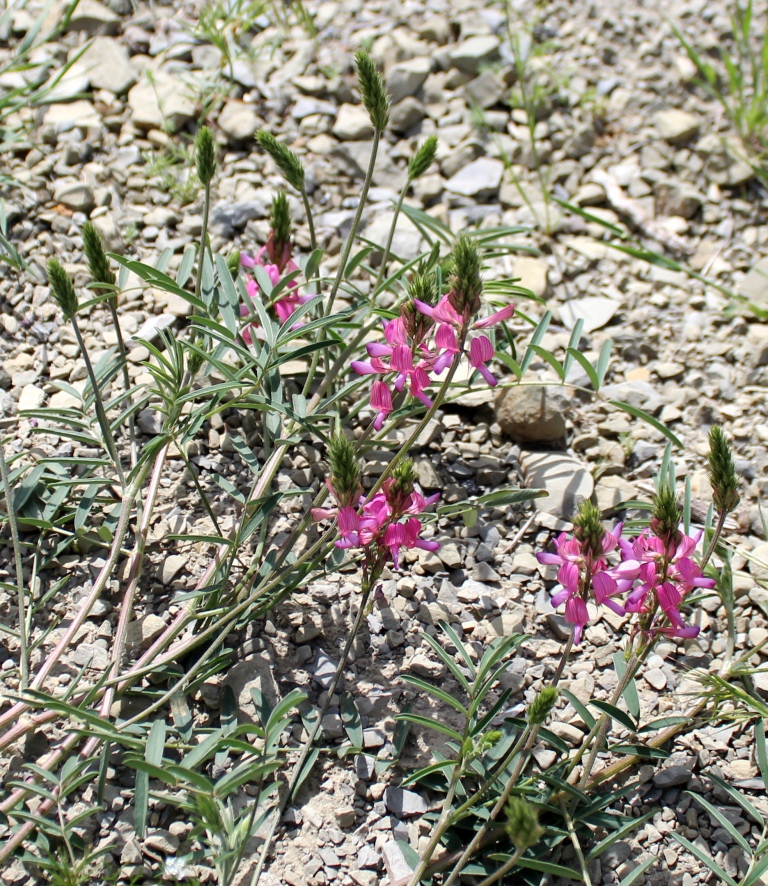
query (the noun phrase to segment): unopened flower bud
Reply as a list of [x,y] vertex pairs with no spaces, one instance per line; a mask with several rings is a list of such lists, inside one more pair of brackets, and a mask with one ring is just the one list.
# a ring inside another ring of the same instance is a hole
[[582,551],[589,552],[595,560],[603,555],[603,548],[602,543],[605,533],[599,509],[589,500],[584,500],[579,504],[578,512],[573,521],[575,538],[581,543]]
[[682,513],[672,489],[666,485],[662,485],[653,500],[653,514],[650,523],[651,531],[668,546],[675,544],[679,541],[680,536],[679,527]]
[[358,82],[363,104],[368,112],[372,125],[380,132],[387,128],[389,120],[389,113],[390,99],[386,92],[382,77],[371,57],[364,49],[359,49],[355,57],[358,75]]
[[392,483],[388,491],[388,496],[394,502],[400,502],[405,500],[413,491],[416,478],[416,474],[414,465],[411,459],[406,458],[399,462],[392,471]]
[[527,719],[529,723],[539,725],[545,722],[552,710],[557,700],[560,691],[555,686],[545,686],[539,692],[529,706],[527,712]]
[[720,512],[728,513],[736,509],[740,500],[738,489],[738,478],[728,442],[720,426],[714,425],[709,434],[710,450],[708,455],[709,471],[709,478],[713,493],[713,499],[716,509]]
[[229,253],[226,258],[227,267],[234,278],[239,272],[241,261],[241,251],[237,248],[233,248]]
[[291,257],[291,243],[292,223],[289,202],[283,191],[277,193],[272,202],[270,210],[270,223],[271,229],[267,244],[267,253],[271,262],[277,266],[281,272],[287,264]]
[[109,294],[114,295],[114,288],[116,279],[114,274],[109,267],[109,263],[98,232],[91,222],[85,222],[82,228],[83,248],[89,266],[89,270],[94,284],[103,284],[93,286],[94,291],[98,294]]
[[74,316],[78,307],[78,302],[73,283],[63,267],[56,259],[50,259],[47,265],[48,278],[52,296],[64,314],[65,320],[70,321]]
[[420,344],[434,324],[434,320],[426,314],[416,308],[414,299],[433,307],[437,302],[439,295],[436,275],[432,272],[415,272],[412,277],[408,286],[409,299],[402,304],[400,310],[400,315],[408,335],[416,345]]
[[475,238],[462,234],[457,240],[453,253],[453,274],[451,280],[451,291],[448,297],[453,308],[468,321],[473,316],[478,312],[481,306],[482,281],[481,274],[481,262]]
[[305,171],[302,163],[296,154],[285,145],[277,140],[266,130],[261,130],[257,135],[257,140],[261,146],[273,159],[288,183],[298,191],[303,191],[305,183]]
[[538,822],[538,813],[534,806],[522,797],[512,797],[506,808],[507,819],[506,830],[514,846],[518,849],[524,850],[536,844],[541,838],[544,832]]
[[199,181],[205,186],[208,186],[214,177],[216,168],[215,149],[214,137],[212,131],[206,126],[202,126],[197,133],[196,144],[196,163]]
[[408,166],[408,180],[413,181],[421,177],[431,165],[435,159],[437,148],[437,135],[432,133],[418,149]]
[[354,444],[340,434],[332,438],[329,450],[330,483],[339,505],[344,508],[356,504],[361,492],[360,479],[360,468],[356,457]]

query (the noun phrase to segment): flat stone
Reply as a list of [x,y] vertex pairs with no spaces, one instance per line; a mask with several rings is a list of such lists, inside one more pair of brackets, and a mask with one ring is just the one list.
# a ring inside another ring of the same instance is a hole
[[41,388],[33,384],[25,384],[22,388],[18,403],[19,410],[23,411],[40,408],[44,403],[46,396],[45,391]]
[[409,96],[399,102],[391,107],[389,125],[391,130],[399,134],[404,135],[410,132],[421,123],[425,116],[425,112],[423,106],[416,98]]
[[67,31],[85,31],[89,36],[102,35],[117,35],[120,23],[120,17],[104,5],[96,0],[81,0],[67,23]]
[[664,690],[667,686],[667,678],[663,671],[659,668],[650,668],[645,672],[644,677],[646,681],[650,686],[658,691]]
[[567,329],[573,329],[579,319],[584,320],[583,333],[589,333],[601,328],[610,322],[621,306],[618,301],[604,296],[587,296],[587,297],[566,301],[560,308],[560,318]]
[[253,137],[262,125],[262,121],[252,104],[239,101],[231,101],[226,103],[218,118],[218,125],[227,137],[234,142],[245,141]]
[[740,283],[739,290],[740,294],[751,301],[762,304],[768,301],[768,256],[758,260],[748,272]]
[[356,811],[354,806],[345,805],[335,809],[334,814],[339,827],[344,828],[354,827],[356,820]]
[[525,621],[525,608],[521,605],[518,605],[505,611],[499,616],[491,620],[488,624],[489,633],[493,636],[502,637],[511,635],[520,632],[524,625]]
[[119,96],[125,94],[137,81],[137,74],[130,62],[128,51],[120,41],[104,36],[99,36],[94,39],[86,51],[81,57],[81,61],[84,65],[92,87],[107,90]]
[[393,883],[399,880],[408,878],[412,876],[413,870],[406,861],[401,849],[396,840],[392,839],[384,844],[381,850],[382,856],[389,881]]
[[102,647],[90,643],[82,642],[77,648],[71,656],[72,663],[79,667],[87,666],[95,670],[104,671],[109,667],[110,661],[108,651]]
[[654,116],[653,121],[656,129],[661,137],[674,144],[687,141],[698,133],[700,124],[699,118],[685,111],[675,109],[670,109],[657,112]]
[[518,442],[541,443],[561,442],[565,440],[566,426],[564,411],[565,407],[565,398],[559,390],[547,386],[525,385],[518,385],[502,390],[496,398],[495,407],[496,419],[503,432]]
[[446,181],[445,187],[449,191],[467,197],[472,197],[479,201],[490,199],[498,194],[505,167],[501,161],[493,158],[482,157],[470,163]]
[[74,211],[85,212],[89,212],[94,207],[94,196],[93,189],[84,182],[80,182],[63,180],[57,184],[54,193],[54,200],[58,203]]
[[578,747],[581,743],[584,737],[584,733],[579,729],[571,724],[559,722],[552,722],[547,726],[553,733],[574,747]]
[[420,90],[431,71],[432,64],[428,58],[419,57],[396,64],[392,67],[386,79],[386,89],[392,104],[396,104],[408,96],[413,96]]
[[656,208],[660,215],[677,216],[687,219],[692,219],[702,207],[705,198],[694,188],[690,185],[676,181],[664,181],[659,183],[653,188],[657,201]]
[[386,788],[384,795],[384,802],[388,810],[393,813],[396,817],[401,819],[424,814],[427,810],[427,805],[424,799],[417,793],[412,791],[390,786]]
[[571,520],[579,504],[582,500],[591,498],[594,488],[594,481],[588,470],[579,462],[564,453],[523,451],[519,457],[527,488],[544,489],[548,492],[548,497],[534,499],[534,506],[538,511],[547,513],[561,520]]
[[518,285],[529,290],[540,299],[547,295],[549,267],[545,260],[528,256],[522,256],[515,261],[512,276],[518,279]]
[[280,693],[275,681],[272,664],[266,652],[251,654],[243,660],[237,662],[229,668],[226,674],[225,685],[229,686],[237,700],[238,709],[244,718],[254,721],[259,720],[254,701],[253,690],[257,689],[272,709],[280,700]]
[[130,645],[135,647],[148,648],[151,644],[166,628],[166,624],[161,617],[152,614],[147,614],[136,621],[130,622],[128,626],[127,638]]
[[345,103],[340,106],[332,132],[338,139],[355,141],[370,137],[373,132],[370,118],[365,108],[361,106]]
[[627,381],[602,387],[601,391],[607,399],[621,401],[654,415],[659,414],[666,404],[664,398],[649,382],[639,381]]
[[162,70],[154,74],[152,83],[144,80],[133,87],[128,94],[128,101],[131,111],[131,122],[136,126],[143,129],[164,129],[170,132],[176,132],[195,117],[197,108],[189,88],[181,78]]
[[162,564],[161,575],[161,579],[162,583],[167,585],[173,582],[184,569],[187,565],[188,559],[186,556],[175,554],[167,556]]
[[690,780],[692,776],[692,772],[688,767],[680,765],[673,765],[661,770],[654,775],[653,780],[655,786],[662,789],[687,784]]
[[418,676],[430,679],[438,679],[444,676],[446,670],[445,665],[438,661],[432,659],[424,653],[416,653],[408,664],[408,669]]
[[[413,260],[420,254],[423,241],[422,235],[418,229],[405,214],[401,212],[398,217],[391,248],[391,253],[407,261]],[[363,232],[366,239],[381,246],[381,250],[373,253],[370,258],[378,265],[381,261],[383,249],[386,244],[394,217],[394,210],[386,210],[368,214]]]
[[179,847],[179,839],[166,830],[159,829],[148,834],[144,842],[144,846],[161,853],[171,855],[175,854]]
[[487,109],[499,103],[508,90],[506,83],[495,71],[488,68],[465,87],[465,92],[471,101],[480,108]]
[[501,43],[498,37],[492,36],[475,36],[463,41],[450,50],[449,57],[452,64],[460,70],[469,73],[476,74],[484,67],[498,58]]

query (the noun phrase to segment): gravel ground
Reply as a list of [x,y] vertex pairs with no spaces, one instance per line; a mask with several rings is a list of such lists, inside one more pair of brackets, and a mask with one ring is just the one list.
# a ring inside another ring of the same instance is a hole
[[[159,163],[176,132],[180,145],[206,102],[221,149],[222,169],[213,189],[212,248],[253,250],[266,239],[268,202],[281,179],[253,142],[263,126],[302,153],[329,272],[353,217],[371,132],[354,90],[352,52],[363,43],[383,69],[394,102],[362,234],[383,242],[408,158],[428,133],[439,134],[438,161],[407,198],[458,232],[470,224],[531,226],[513,240],[539,253],[495,260],[488,277],[514,276],[544,300],[554,318],[542,344],[561,355],[577,317],[585,318],[581,346],[593,360],[608,337],[615,343],[606,386],[596,398],[571,389],[523,387],[469,395],[443,409],[423,434],[415,453],[421,485],[451,502],[512,483],[546,488],[550,495],[531,506],[486,511],[475,527],[440,521],[441,550],[409,557],[409,571],[386,576],[382,598],[366,622],[345,677],[364,718],[366,749],[385,758],[392,754],[393,717],[407,700],[424,712],[429,702],[397,678],[405,671],[450,683],[422,636],[445,618],[478,653],[492,637],[524,629],[531,635],[504,680],[522,704],[553,674],[567,626],[547,603],[554,576],[533,557],[571,517],[577,497],[594,495],[602,510],[649,493],[667,443],[659,432],[609,405],[616,398],[649,412],[670,427],[686,446],[674,455],[678,479],[689,477],[699,520],[711,501],[704,464],[708,428],[719,422],[733,441],[744,497],[727,535],[742,549],[768,561],[758,506],[768,480],[768,326],[732,307],[722,290],[607,248],[602,226],[543,202],[539,164],[552,192],[755,302],[768,302],[766,194],[743,161],[723,110],[692,85],[693,71],[664,16],[669,13],[696,44],[709,50],[730,34],[723,2],[513,2],[510,28],[531,46],[530,70],[542,93],[533,152],[523,111],[505,104],[516,81],[502,5],[473,2],[306,2],[320,33],[313,43],[299,26],[255,34],[252,49],[223,66],[220,51],[193,30],[199,7],[83,0],[63,37],[40,52],[51,75],[89,39],[94,40],[57,86],[50,105],[18,115],[29,129],[3,167],[21,186],[3,186],[9,237],[32,267],[22,276],[4,268],[0,282],[0,424],[16,451],[48,456],[73,454],[71,444],[37,435],[18,410],[75,403],[61,382],[82,390],[86,369],[44,283],[44,263],[56,255],[82,283],[87,279],[80,227],[90,217],[111,249],[151,262],[168,249],[172,269],[201,230],[201,199],[185,189],[183,167]],[[397,880],[404,862],[396,838],[423,849],[430,829],[420,818],[432,798],[387,791],[396,769],[380,780],[364,758],[330,759],[321,765],[297,807],[291,807],[265,883],[369,885]],[[740,847],[682,792],[706,790],[722,808],[732,802],[702,775],[716,770],[762,805],[750,729],[714,724],[679,738],[664,768],[641,767],[642,787],[624,800],[632,815],[660,808],[642,828],[591,865],[592,883],[616,884],[649,854],[657,857],[644,882],[693,886],[712,877],[668,835],[675,830],[709,850],[731,876],[745,869]],[[350,572],[312,585],[236,640],[237,663],[199,690],[199,723],[214,722],[225,685],[233,689],[243,717],[249,717],[251,685],[278,696],[299,685],[319,704],[325,676],[340,654],[358,581]],[[171,461],[149,546],[156,573],[145,577],[135,643],[147,644],[174,614],[173,592],[191,587],[207,558],[202,545],[169,556],[168,534],[210,530],[182,461]],[[725,649],[725,619],[716,597],[691,616],[703,630],[695,641],[660,643],[638,680],[644,717],[683,713],[691,705],[689,666],[717,667]],[[183,853],[188,826],[157,807],[145,842],[135,839],[131,812],[118,791],[95,825],[95,841],[109,840],[125,872],[153,882],[165,856]],[[610,614],[591,626],[566,672],[566,684],[579,699],[608,698],[616,682],[611,659],[622,639],[621,620]],[[202,485],[214,495],[217,473],[244,487],[249,475],[231,440],[256,433],[253,417],[232,412],[204,427],[194,458]],[[168,325],[183,326],[187,303],[131,279],[120,305],[121,326],[127,337],[153,339]],[[738,551],[734,557],[738,650],[767,639],[765,571]],[[76,648],[49,684],[64,689],[80,666],[104,670],[117,613],[107,597],[82,630]],[[98,550],[59,564],[70,579],[50,610],[65,617],[89,583]],[[304,444],[282,468],[277,483],[319,486],[324,477],[320,451]],[[95,311],[82,324],[93,353],[116,344],[106,317]],[[34,2],[16,12],[0,53],[9,58],[32,21]],[[406,766],[429,762],[435,736],[414,729],[403,760]],[[0,646],[1,692],[7,698],[18,688],[15,651]],[[406,259],[419,254],[419,233],[403,219],[393,250]],[[562,700],[560,736],[575,743],[585,733],[584,722]],[[133,343],[129,371],[135,383],[146,381],[146,348]],[[329,742],[343,739],[338,706],[322,725]],[[364,469],[370,486],[390,456],[374,451]],[[13,581],[9,546],[0,553],[0,581]],[[17,862],[2,874],[5,883],[30,882]],[[151,437],[157,418],[149,409],[139,417],[140,432]],[[18,772],[22,751],[1,763],[6,778]],[[232,527],[235,510],[221,499],[222,528]],[[0,589],[2,620],[15,612],[11,597]],[[309,246],[307,228],[299,224],[297,248]],[[293,516],[287,510],[273,531],[285,532]],[[768,694],[768,677],[756,676],[757,689]],[[553,375],[543,362],[530,378]],[[551,765],[543,745],[536,762]],[[750,828],[731,808],[738,829]]]

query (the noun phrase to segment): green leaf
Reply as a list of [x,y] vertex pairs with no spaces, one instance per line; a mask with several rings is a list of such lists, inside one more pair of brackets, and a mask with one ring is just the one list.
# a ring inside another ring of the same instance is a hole
[[737,882],[732,878],[708,855],[684,837],[676,832],[672,831],[671,836],[676,840],[693,855],[719,877],[729,886],[737,886]]
[[471,674],[475,675],[476,669],[474,663],[466,648],[452,627],[447,622],[440,620],[439,627],[449,639],[463,659]]
[[747,798],[743,796],[740,792],[714,773],[710,772],[708,774],[709,778],[717,784],[733,798],[738,805],[740,805],[745,812],[762,827],[764,826],[763,818]]
[[[579,882],[584,881],[581,873],[575,870],[555,863],[543,861],[539,859],[522,856],[517,863],[518,867],[529,869],[562,877]],[[493,853],[488,856],[492,860],[502,862],[508,862],[512,856],[507,853]]]
[[521,375],[527,371],[531,364],[535,355],[535,351],[531,350],[531,345],[540,345],[545,334],[552,319],[552,313],[547,310],[541,320],[536,327],[521,365]]
[[622,755],[635,756],[652,759],[666,759],[670,753],[668,750],[643,745],[624,743],[619,743],[610,746],[609,750],[613,753]]
[[730,835],[734,842],[738,843],[748,856],[751,854],[751,848],[746,840],[724,814],[712,804],[703,797],[690,791],[685,792],[694,799],[694,801],[704,808],[709,814],[711,819],[716,822]]
[[560,689],[561,694],[565,696],[577,712],[584,722],[589,730],[590,730],[594,727],[596,720],[589,711],[587,707],[571,692],[565,688]]
[[341,715],[343,724],[348,737],[354,748],[363,748],[363,730],[361,717],[354,699],[351,694],[344,692],[341,698]]
[[680,725],[685,724],[690,722],[689,718],[681,716],[670,716],[657,719],[643,726],[636,731],[639,733],[645,733]]
[[[622,695],[630,712],[634,718],[636,722],[639,722],[641,707],[636,685],[634,677],[628,683]],[[619,680],[623,680],[626,670],[626,661],[622,652],[616,652],[613,657],[615,669]]]
[[627,713],[606,701],[595,699],[591,701],[592,705],[608,715],[614,720],[622,725],[632,733],[636,733],[637,725]]
[[411,713],[400,713],[395,716],[395,721],[406,721],[415,725],[418,725],[441,732],[461,744],[463,738],[459,733],[440,721],[433,720],[427,717]]
[[656,419],[644,411],[624,402],[612,400],[611,405],[645,422],[660,432],[678,448],[683,449],[683,444],[675,434],[661,422]]
[[582,353],[574,348],[568,348],[567,353],[575,359],[585,371],[595,391],[599,391],[600,383],[596,370]]
[[765,725],[763,719],[758,719],[755,726],[755,733],[756,755],[763,781],[768,791],[768,754],[766,746]]
[[442,647],[440,643],[428,634],[424,634],[424,640],[433,648],[436,653],[453,674],[456,679],[468,695],[470,694],[470,688],[468,680],[461,671],[452,656]]
[[456,699],[447,692],[422,679],[408,674],[403,674],[400,678],[405,682],[416,687],[449,705],[466,717],[468,713],[466,708]]
[[657,810],[653,810],[638,818],[632,818],[626,823],[611,833],[593,847],[589,853],[584,857],[587,862],[598,857],[612,845],[639,828],[650,818],[655,814]]
[[[137,771],[134,800],[134,817],[136,834],[141,838],[145,837],[148,812],[149,790],[149,773],[145,771]],[[145,750],[144,761],[149,767],[161,767],[165,745],[166,731],[166,725],[164,719],[158,719],[153,723],[148,736]]]
[[546,361],[553,369],[561,380],[563,380],[565,376],[565,369],[553,354],[537,344],[530,344],[529,347],[532,351]]
[[420,769],[412,773],[400,783],[400,787],[404,788],[417,783],[423,779],[435,773],[452,767],[456,765],[456,760],[448,760],[440,761]]

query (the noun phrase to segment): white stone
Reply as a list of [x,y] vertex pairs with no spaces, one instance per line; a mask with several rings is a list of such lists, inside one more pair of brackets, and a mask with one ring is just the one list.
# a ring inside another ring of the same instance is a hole
[[519,457],[527,488],[545,489],[549,496],[533,500],[537,511],[545,512],[559,519],[571,520],[579,504],[582,500],[591,498],[594,488],[594,482],[591,475],[583,465],[564,453],[523,451]]
[[244,141],[252,137],[260,129],[262,122],[253,105],[239,101],[230,101],[223,108],[218,119],[218,123],[222,131],[233,141]]
[[412,59],[395,65],[390,71],[386,80],[386,89],[393,105],[399,102],[405,97],[415,95],[423,85],[431,70],[431,61],[427,58],[422,57]]
[[130,62],[130,57],[126,48],[117,40],[103,36],[95,38],[81,58],[93,88],[108,90],[116,95],[124,95],[137,81],[137,75]]
[[367,138],[372,135],[372,127],[368,113],[362,106],[345,103],[340,106],[332,131],[335,136],[341,140],[355,141]]
[[132,88],[128,95],[128,101],[131,111],[131,121],[135,126],[145,129],[167,129],[173,133],[195,117],[196,105],[189,88],[182,79],[164,71],[160,71],[154,74],[152,84],[147,80],[143,80]]
[[18,404],[19,410],[23,411],[40,408],[45,400],[46,395],[43,389],[33,384],[27,384],[22,388]]
[[497,194],[500,186],[504,170],[504,165],[500,160],[492,158],[482,157],[470,163],[454,175],[447,181],[445,186],[447,190],[460,195],[480,199],[487,199]]

